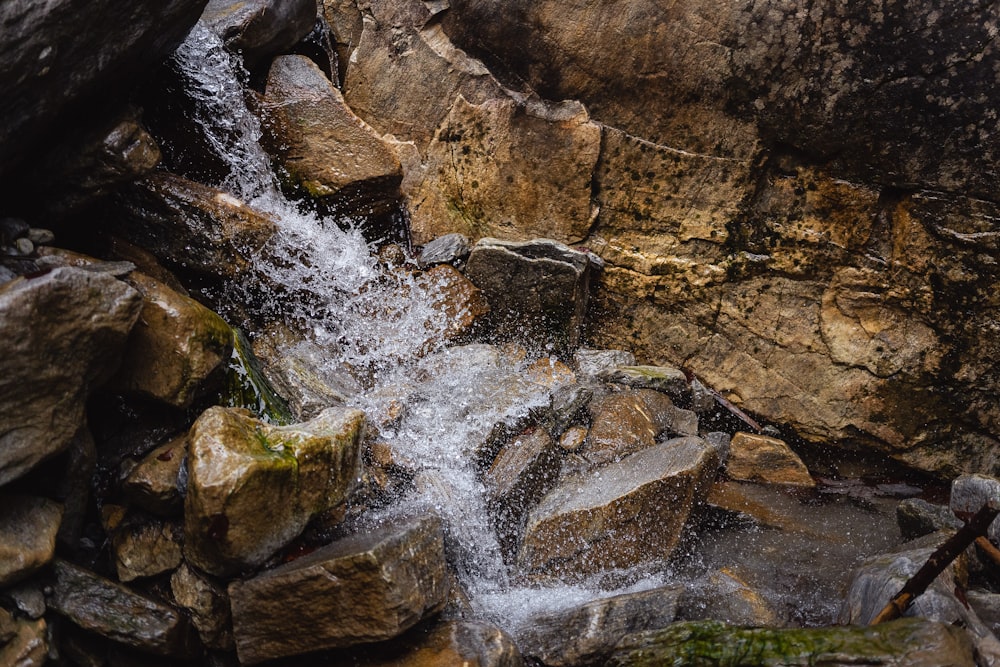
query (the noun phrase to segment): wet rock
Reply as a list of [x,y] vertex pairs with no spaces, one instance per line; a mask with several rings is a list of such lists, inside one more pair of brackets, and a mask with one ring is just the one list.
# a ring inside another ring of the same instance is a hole
[[969,589],[965,595],[966,599],[976,614],[983,622],[989,630],[995,634],[1000,630],[1000,594],[974,589]]
[[940,623],[917,619],[902,619],[870,627],[835,627],[798,629],[737,628],[710,621],[678,623],[663,630],[636,634],[625,638],[605,665],[634,667],[680,663],[739,664],[748,667],[764,667],[768,665],[808,666],[818,664],[878,664],[915,667],[949,666],[970,667],[976,663],[968,637],[959,629]]
[[557,351],[578,345],[588,300],[591,265],[586,253],[575,251],[559,243],[543,239],[522,243],[507,242],[494,239],[483,239],[476,244],[469,258],[466,274],[483,292],[492,310],[486,324],[494,328],[501,337],[530,343],[541,348],[551,346]]
[[190,297],[178,293],[153,278],[133,272],[127,281],[143,295],[143,307],[138,321],[130,334],[120,373],[111,383],[114,388],[123,392],[138,392],[179,408],[188,407],[195,398],[214,388],[211,381],[214,377],[217,385],[221,378],[221,366],[232,355],[233,331],[222,318]]
[[28,576],[48,564],[55,552],[56,538],[63,512],[62,506],[48,499],[23,495],[5,494],[0,497],[0,588],[8,586]]
[[805,533],[816,536],[820,535],[799,517],[794,510],[789,511],[788,507],[778,506],[771,501],[765,488],[755,484],[717,480],[712,485],[705,502],[708,506],[728,513],[738,515],[741,519],[750,521],[761,526],[787,531]]
[[[444,319],[445,325],[441,327],[428,326],[430,331],[439,330],[444,340],[454,340],[469,332],[474,324],[490,313],[490,307],[482,291],[456,269],[449,265],[438,265],[417,276],[416,285],[430,296],[429,305]],[[432,338],[429,343],[439,342]]]
[[701,580],[690,585],[685,589],[678,614],[678,618],[689,621],[698,620],[715,620],[738,626],[761,627],[773,627],[781,625],[778,616],[762,594],[728,568],[711,572]]
[[[980,509],[987,506],[995,508],[1000,506],[1000,479],[987,475],[973,474],[958,476],[952,483],[949,503],[949,507],[953,515],[964,521],[968,520]],[[990,525],[986,534],[995,544],[1000,543],[1000,517]]]
[[683,586],[669,586],[640,592],[623,594],[601,599],[576,607],[549,614],[532,616],[518,637],[522,652],[527,656],[553,667],[569,667],[577,665],[602,664],[625,636],[641,632],[665,628],[675,621],[679,603],[683,590]]
[[953,515],[947,506],[933,504],[918,498],[910,498],[900,502],[896,511],[897,521],[903,540],[911,540],[943,530],[956,530],[962,526],[962,522]]
[[[436,518],[427,517],[398,521],[337,542],[252,579],[231,583],[229,591],[232,604],[234,633],[240,660],[243,664],[253,664],[278,657],[296,655],[325,648],[341,647],[393,638],[443,607],[447,596],[447,579],[441,523]],[[288,632],[288,618],[309,632]]]
[[727,433],[715,431],[707,433],[702,436],[716,450],[720,460],[720,467],[724,468],[727,464],[731,448],[731,436]]
[[551,394],[550,405],[550,412],[545,421],[546,426],[553,437],[560,437],[574,422],[586,420],[587,414],[587,408],[593,397],[594,393],[591,389],[573,383],[557,386]]
[[640,366],[620,366],[610,370],[604,371],[598,374],[600,378],[606,381],[632,387],[653,389],[666,393],[674,400],[684,400],[689,398],[691,392],[688,380],[683,371],[672,367]]
[[174,608],[142,596],[71,563],[57,559],[54,563],[52,591],[47,600],[49,608],[62,615],[81,628],[112,640],[143,651],[159,655],[189,656],[193,645],[189,624],[185,616]]
[[44,619],[28,620],[15,618],[11,613],[4,609],[0,608],[0,664],[22,667],[43,667],[48,661],[48,654],[49,650],[47,625]]
[[583,426],[572,426],[565,431],[560,437],[558,443],[560,448],[568,452],[576,452],[583,448],[589,432],[587,428]]
[[345,103],[341,94],[312,62],[301,56],[280,56],[274,60],[269,74],[263,105],[273,137],[276,155],[294,180],[317,198],[336,198],[339,192],[342,198],[348,191],[364,191],[366,200],[395,200],[402,175],[399,159],[377,132],[356,116]]
[[35,278],[14,280],[0,286],[0,336],[6,344],[5,371],[0,379],[0,485],[20,476],[42,461],[66,448],[83,423],[84,402],[91,389],[107,380],[116,368],[127,334],[139,313],[141,302],[139,293],[111,276],[66,267],[57,269]]
[[11,602],[11,609],[22,616],[32,620],[36,620],[42,617],[46,611],[45,598],[41,581],[36,579],[27,581],[4,590],[0,596]]
[[618,367],[634,365],[636,360],[632,353],[622,350],[612,350],[580,348],[574,352],[573,360],[578,374],[584,378],[598,377],[603,371],[611,372]]
[[234,646],[231,625],[231,617],[228,594],[224,587],[216,583],[184,564],[173,573],[170,579],[171,593],[176,604],[188,612],[203,644],[210,649],[232,650]]
[[[648,389],[639,389],[613,393],[593,401],[589,406],[592,422],[585,457],[596,465],[615,460],[654,445],[661,434],[667,431],[677,432],[674,423],[679,411],[666,394]],[[694,432],[686,435],[696,435],[697,427],[695,423]],[[680,425],[689,431],[688,425]]]
[[182,526],[178,523],[155,519],[147,520],[134,517],[119,524],[111,534],[111,545],[119,581],[125,583],[141,578],[150,577],[172,571],[182,563]]
[[310,33],[316,21],[318,9],[315,0],[296,0],[292,1],[256,0],[251,2],[230,0],[209,0],[200,19],[220,37],[231,50],[242,53],[249,67],[265,57],[288,50]]
[[693,507],[703,499],[717,468],[717,458],[712,448],[697,437],[676,439],[645,449],[622,460],[581,476],[564,479],[529,515],[518,563],[530,572],[544,572],[571,579],[576,575],[668,559],[678,544],[681,531]]
[[364,414],[357,410],[331,407],[309,422],[281,427],[261,423],[244,410],[213,407],[202,414],[189,431],[188,486],[185,501],[185,559],[208,573],[224,576],[260,565],[271,555],[298,535],[311,519],[343,502],[358,477]]
[[478,621],[447,621],[438,624],[428,632],[422,632],[396,640],[393,644],[403,644],[381,650],[372,650],[376,655],[370,656],[364,651],[355,656],[355,663],[363,667],[450,667],[454,665],[473,667],[522,667],[524,662],[516,644],[504,631],[490,624]]
[[727,464],[726,473],[728,477],[734,480],[807,487],[814,487],[815,483],[801,459],[781,440],[767,436],[738,432],[733,437],[730,444],[730,454]]
[[472,247],[468,239],[465,235],[457,233],[449,233],[428,241],[421,250],[417,258],[418,266],[427,267],[439,264],[448,264],[459,266],[467,259]]
[[181,489],[181,474],[187,454],[187,443],[186,434],[173,439],[150,452],[130,471],[122,483],[122,492],[130,503],[145,510],[161,516],[172,516],[178,514],[183,504],[183,495]]

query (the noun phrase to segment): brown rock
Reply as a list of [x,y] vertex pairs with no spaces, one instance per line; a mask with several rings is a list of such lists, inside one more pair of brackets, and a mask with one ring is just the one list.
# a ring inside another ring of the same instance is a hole
[[559,445],[564,451],[573,452],[580,450],[584,445],[590,431],[586,427],[577,425],[569,428],[560,436]]
[[281,427],[264,424],[243,410],[214,407],[202,414],[189,431],[188,487],[185,499],[185,558],[208,573],[225,576],[262,564],[271,555],[298,535],[311,519],[343,502],[358,478],[364,417],[360,411],[343,408],[329,408],[307,423]]
[[362,667],[451,667],[459,664],[465,667],[522,667],[524,662],[516,644],[504,631],[487,623],[476,621],[449,621],[438,624],[429,632],[395,641],[404,645],[380,652],[388,655],[367,656],[363,650],[354,660]]
[[727,462],[726,473],[729,478],[740,481],[753,481],[774,484],[809,487],[814,487],[815,483],[801,459],[781,440],[767,436],[738,432],[733,437],[730,444],[730,454]]
[[122,490],[129,502],[143,509],[162,516],[171,516],[178,513],[182,509],[183,499],[179,486],[181,470],[187,456],[187,442],[186,435],[182,435],[151,451],[131,471],[122,483]]
[[586,458],[596,464],[615,460],[654,445],[661,434],[672,429],[678,410],[667,395],[649,388],[612,393],[602,398],[595,399],[589,407],[593,423],[587,440]]
[[[235,581],[229,587],[238,655],[242,664],[253,664],[278,657],[296,655],[325,648],[341,647],[393,638],[444,606],[448,590],[442,528],[439,519],[428,517],[401,521],[339,541],[292,562],[245,581]],[[308,632],[288,632],[290,618],[297,627],[308,628]]]
[[776,627],[780,625],[779,617],[762,594],[727,567],[710,573],[704,580],[689,586],[685,591],[677,617],[684,620],[716,620],[738,626],[763,627]]
[[231,624],[231,616],[228,595],[224,587],[212,581],[183,563],[173,574],[170,579],[171,592],[177,605],[187,610],[203,644],[210,649],[233,650],[234,646]]
[[316,0],[295,0],[291,2],[275,0],[209,0],[200,20],[222,38],[231,50],[241,53],[250,65],[265,57],[286,51],[292,47],[310,32],[315,24],[318,12]]
[[182,528],[178,523],[155,520],[146,521],[134,518],[117,526],[112,535],[111,544],[119,581],[124,583],[140,578],[155,576],[175,569],[182,563]]
[[0,496],[0,588],[8,586],[26,577],[48,564],[54,555],[56,538],[63,512],[62,506],[45,498],[8,494]]
[[544,572],[569,579],[586,574],[669,558],[678,543],[682,529],[692,508],[704,498],[717,467],[717,455],[710,445],[698,438],[688,437],[673,440],[645,449],[622,460],[581,476],[564,479],[529,515],[518,563],[532,573]]
[[30,620],[18,619],[5,609],[0,608],[0,664],[22,667],[43,667],[47,662],[49,649],[47,625],[45,619]]
[[444,318],[445,325],[436,329],[441,331],[444,340],[453,340],[469,332],[473,325],[489,313],[490,307],[481,290],[455,268],[449,265],[443,264],[431,268],[418,276],[416,283],[419,289],[424,290],[429,295],[432,308]]

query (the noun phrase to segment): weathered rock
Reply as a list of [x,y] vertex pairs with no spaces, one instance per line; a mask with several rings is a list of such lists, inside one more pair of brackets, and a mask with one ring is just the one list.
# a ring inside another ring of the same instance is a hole
[[296,0],[292,1],[256,0],[251,2],[231,0],[209,0],[200,20],[222,38],[229,49],[242,53],[249,66],[268,56],[283,52],[295,45],[313,29],[318,11],[316,0]]
[[335,197],[343,190],[365,191],[367,200],[396,200],[402,174],[400,164],[394,150],[385,143],[376,131],[355,115],[345,103],[341,94],[312,61],[300,56],[280,56],[274,60],[270,70],[263,105],[274,140],[276,154],[293,179],[317,198]]
[[616,460],[635,452],[653,446],[662,433],[674,430],[675,417],[678,410],[667,395],[650,389],[638,389],[613,393],[593,401],[589,406],[592,421],[585,457],[595,464]]
[[44,498],[9,494],[4,494],[0,499],[0,588],[6,587],[26,577],[48,564],[55,552],[56,538],[63,512],[62,506],[55,502]]
[[966,599],[976,614],[983,622],[989,630],[995,634],[1000,630],[1000,594],[972,589],[967,591],[965,595]]
[[42,461],[64,449],[76,434],[83,422],[85,399],[92,388],[106,381],[115,370],[128,332],[138,316],[141,302],[139,293],[111,276],[68,267],[56,269],[39,277],[14,280],[0,286],[0,336],[5,342],[5,371],[0,379],[0,485],[20,476]]
[[329,408],[309,422],[285,427],[271,426],[253,418],[244,410],[214,407],[202,414],[189,431],[188,486],[185,501],[185,558],[208,573],[225,576],[262,564],[267,558],[298,535],[311,519],[343,502],[358,477],[364,415],[360,411],[343,408]]
[[125,583],[140,578],[155,576],[176,569],[182,563],[182,527],[177,523],[158,520],[143,520],[134,517],[119,524],[112,533],[111,544],[119,581]]
[[175,438],[151,451],[130,471],[122,483],[122,491],[129,502],[145,510],[161,516],[171,516],[179,513],[183,504],[183,495],[180,488],[182,471],[187,455],[187,443],[186,434]]
[[681,531],[693,507],[704,498],[717,467],[717,459],[713,449],[697,437],[674,439],[646,449],[583,476],[565,479],[530,513],[518,563],[530,572],[544,572],[568,578],[609,569],[668,559],[678,544]]
[[781,530],[817,534],[812,528],[793,512],[784,507],[777,507],[768,501],[766,494],[758,493],[762,487],[746,483],[718,480],[713,483],[706,499],[706,503],[709,507],[736,514],[761,526]]
[[471,251],[471,246],[468,237],[459,233],[449,233],[428,241],[421,250],[417,258],[418,263],[422,268],[444,263],[455,265],[462,265]]
[[567,667],[602,663],[626,635],[664,628],[675,622],[679,603],[683,590],[683,586],[668,586],[635,593],[629,593],[601,599],[576,607],[550,614],[532,616],[526,623],[526,628],[517,636],[524,655],[554,667]]
[[446,621],[437,625],[428,632],[422,632],[410,637],[406,636],[393,642],[394,646],[374,649],[369,652],[361,651],[352,655],[354,663],[362,667],[450,667],[454,665],[473,667],[522,667],[524,662],[516,644],[504,631],[490,624],[478,621]]
[[215,313],[191,298],[178,293],[153,278],[137,273],[131,273],[127,281],[143,295],[143,307],[138,321],[130,333],[120,372],[112,382],[112,386],[119,391],[141,393],[179,408],[187,407],[197,397],[212,389],[212,379],[221,380],[221,366],[232,354],[233,332],[227,323]]
[[620,366],[602,372],[598,374],[600,378],[606,381],[633,387],[654,389],[665,393],[675,400],[680,400],[689,398],[691,392],[688,380],[683,371],[672,367],[638,366]]
[[544,422],[553,438],[560,437],[573,423],[586,421],[587,413],[587,408],[594,396],[594,391],[589,388],[573,383],[568,383],[556,387],[551,394],[549,414],[545,418]]
[[231,625],[231,615],[227,590],[184,564],[173,573],[170,579],[171,593],[176,604],[187,610],[203,644],[210,649],[232,650],[234,646]]
[[12,609],[24,617],[34,620],[41,618],[46,611],[45,598],[42,582],[38,579],[20,583],[12,587],[4,589],[2,596],[12,604]]
[[572,452],[580,450],[584,445],[589,432],[586,427],[577,425],[569,428],[560,436],[558,445],[565,451]]
[[577,372],[582,378],[598,377],[602,372],[611,371],[622,366],[631,366],[635,364],[635,356],[630,352],[622,350],[612,350],[580,348],[574,352],[574,361]]
[[774,484],[809,487],[814,487],[815,483],[801,459],[781,440],[767,436],[738,432],[733,437],[730,444],[730,454],[727,464],[726,473],[731,479],[741,481],[753,481]]
[[575,347],[580,339],[582,325],[587,306],[592,268],[587,254],[573,250],[557,242],[541,239],[524,243],[516,243],[484,238],[476,244],[469,258],[466,274],[483,292],[492,310],[487,322],[502,337],[541,347],[552,345],[558,350]]
[[52,589],[47,601],[49,607],[82,628],[112,640],[143,651],[160,655],[186,656],[190,654],[193,644],[189,625],[185,616],[174,608],[144,597],[68,562],[57,559],[54,563]]
[[197,19],[205,4],[205,0],[172,0],[168,2],[142,2],[131,4],[125,12],[119,4],[108,2],[95,3],[83,8],[66,1],[39,4],[28,2],[5,3],[0,13],[0,23],[5,26],[0,47],[0,87],[6,92],[0,108],[0,170],[8,174],[16,162],[39,137],[53,129],[53,124],[75,104],[90,96],[124,99],[130,87],[174,49]]
[[[393,638],[443,607],[447,597],[447,578],[441,523],[435,517],[427,517],[400,521],[333,543],[297,560],[249,580],[233,582],[229,589],[237,650],[242,664],[253,664],[278,657]],[[308,632],[288,632],[289,617]]]
[[0,664],[22,667],[43,667],[47,662],[49,649],[46,623],[44,619],[28,620],[15,618],[11,613],[0,607]]
[[947,506],[933,504],[918,498],[909,498],[899,503],[896,511],[897,523],[904,540],[911,540],[943,530],[956,530],[962,526],[962,521],[955,517]]
[[[481,290],[455,268],[449,265],[440,265],[433,267],[419,275],[416,280],[417,287],[429,296],[429,305],[444,321],[444,326],[432,326],[434,322],[428,322],[428,331],[440,331],[440,336],[445,340],[453,340],[469,332],[474,324],[490,312],[490,307]],[[431,338],[427,344],[440,342],[435,338]]]
[[976,664],[968,637],[959,629],[945,624],[916,619],[902,619],[870,627],[833,627],[802,629],[738,628],[711,621],[679,623],[663,630],[636,634],[624,639],[606,664],[618,667],[638,667],[669,664],[737,664],[747,667],[768,667],[780,665],[798,667],[820,664],[840,665],[869,663],[898,667],[933,667],[943,665],[970,667]]
[[677,618],[690,621],[699,620],[715,620],[738,626],[761,627],[774,627],[780,625],[778,616],[761,593],[728,569],[711,572],[702,580],[690,585],[684,590]]

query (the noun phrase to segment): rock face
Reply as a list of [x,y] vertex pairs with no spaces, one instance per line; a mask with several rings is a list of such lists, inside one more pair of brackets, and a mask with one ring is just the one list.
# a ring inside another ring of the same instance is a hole
[[0,497],[0,587],[5,587],[26,577],[46,565],[52,558],[55,552],[56,536],[62,515],[62,507],[54,502],[43,498],[6,494]]
[[689,437],[672,440],[644,450],[578,478],[566,478],[538,504],[529,516],[518,564],[532,572],[546,572],[570,579],[579,575],[669,558],[679,541],[681,530],[692,508],[703,499],[716,472],[718,460],[713,448],[699,438]]
[[[247,581],[236,581],[230,587],[236,643],[241,664],[253,664],[278,657],[295,655],[316,650],[384,640],[398,635],[422,619],[444,607],[447,594],[447,579],[442,528],[439,519],[429,517],[399,521],[370,532],[344,539]],[[290,631],[288,623],[292,623],[302,631]]]
[[363,412],[331,407],[309,422],[287,427],[275,427],[256,420],[245,410],[214,407],[204,412],[189,432],[188,487],[185,499],[185,556],[189,562],[214,575],[229,575],[260,564],[299,534],[311,519],[343,502],[358,478],[360,443],[364,426]]
[[782,440],[761,435],[738,432],[731,439],[729,456],[726,469],[727,476],[736,481],[751,481],[814,488],[815,483],[802,461]]
[[34,278],[14,280],[0,286],[0,336],[5,342],[5,369],[0,382],[0,485],[20,476],[40,462],[65,448],[81,427],[84,415],[84,402],[90,390],[108,379],[117,367],[127,335],[140,312],[141,298],[138,292],[110,275],[64,267]]

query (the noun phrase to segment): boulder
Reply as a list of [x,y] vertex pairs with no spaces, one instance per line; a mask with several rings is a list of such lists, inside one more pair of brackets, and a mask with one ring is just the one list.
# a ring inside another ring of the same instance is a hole
[[829,627],[797,629],[742,628],[711,621],[677,623],[663,630],[635,634],[624,638],[606,664],[610,667],[640,667],[669,664],[738,664],[744,667],[768,667],[778,665],[797,667],[816,665],[876,664],[913,667],[937,667],[944,665],[971,667],[977,663],[968,636],[960,629],[941,623],[918,619],[902,619],[870,627]]
[[122,482],[121,489],[128,502],[140,508],[161,516],[172,516],[180,513],[183,505],[183,495],[181,489],[181,476],[188,474],[184,465],[187,455],[187,442],[186,435],[176,437],[148,453],[128,474]]
[[641,632],[665,628],[675,621],[683,587],[676,585],[599,599],[579,606],[551,613],[534,615],[525,622],[525,627],[518,635],[519,644],[525,655],[551,667],[573,667],[577,665],[602,664],[625,636]]
[[30,575],[51,562],[55,551],[56,538],[63,512],[62,506],[55,502],[44,498],[21,495],[3,494],[0,498],[0,588],[6,587]]
[[[664,431],[677,432],[675,421],[679,411],[666,394],[650,389],[638,389],[612,393],[592,401],[589,407],[592,423],[584,456],[596,465],[616,460],[635,452],[653,446]],[[694,431],[683,435],[697,435],[696,421]]]
[[[434,516],[393,521],[383,526],[336,542],[249,580],[233,582],[228,589],[232,603],[234,635],[241,664],[254,664],[279,657],[394,638],[444,606],[448,590],[442,526]],[[289,631],[290,622],[302,631]]]
[[[964,522],[969,520],[981,509],[985,507],[996,509],[1000,508],[1000,479],[992,476],[979,474],[972,474],[959,476],[952,481],[949,505],[952,514]],[[996,544],[1000,541],[1000,516],[990,524],[987,533],[988,537]]]
[[173,608],[140,595],[69,562],[57,559],[54,563],[51,591],[47,599],[48,607],[85,630],[148,653],[181,657],[190,656],[194,645],[190,626],[185,615]]
[[814,488],[815,483],[801,459],[781,440],[767,436],[742,432],[738,432],[731,438],[726,474],[731,480],[748,481]]
[[213,389],[212,380],[221,381],[223,364],[229,360],[233,346],[233,332],[227,323],[215,313],[188,296],[183,295],[154,279],[134,271],[126,280],[143,295],[143,307],[138,321],[130,333],[120,371],[111,383],[113,388],[122,392],[136,392],[179,408],[188,407],[194,399]]
[[188,562],[213,575],[224,576],[261,565],[266,559],[301,533],[310,520],[344,502],[359,474],[360,446],[365,420],[361,411],[343,408],[328,408],[311,421],[289,426],[272,426],[255,419],[245,410],[213,407],[203,413],[189,431],[188,484],[185,500],[185,538],[184,553]]
[[677,438],[642,450],[615,463],[583,475],[564,479],[529,515],[518,562],[528,572],[549,574],[568,579],[602,571],[669,559],[678,544],[684,524],[693,508],[702,501],[716,472],[718,461],[714,450],[698,437]]
[[[475,324],[490,313],[490,307],[483,292],[455,268],[449,265],[437,265],[420,274],[416,278],[417,289],[421,291],[427,296],[432,312],[428,322],[428,330],[440,333],[428,339],[428,345],[456,339],[470,332]],[[444,320],[437,323],[433,320]]]
[[241,53],[249,67],[268,56],[284,52],[294,46],[312,30],[316,22],[318,11],[316,0],[295,0],[291,2],[272,0],[256,0],[249,2],[242,0],[209,0],[200,20],[217,34],[231,50]]
[[620,367],[634,365],[636,361],[635,356],[630,352],[624,350],[594,349],[582,347],[574,351],[573,359],[578,374],[585,379],[599,376],[603,372],[611,372]]
[[48,662],[49,644],[48,634],[49,630],[44,619],[25,619],[17,618],[5,609],[0,608],[0,664],[22,667],[42,667]]
[[542,348],[551,346],[557,351],[571,349],[579,343],[589,295],[589,286],[593,268],[587,253],[577,251],[555,241],[544,239],[517,243],[488,238],[478,242],[470,255],[465,273],[474,284],[482,290],[492,310],[485,326],[494,328],[499,336]]
[[33,278],[21,278],[0,285],[0,336],[5,342],[5,371],[0,379],[0,485],[19,477],[39,463],[66,448],[84,422],[84,403],[91,389],[105,382],[115,371],[128,333],[139,314],[142,299],[137,291],[109,275],[65,266]]
[[234,648],[231,617],[228,594],[225,587],[215,582],[191,568],[187,564],[183,564],[170,576],[170,588],[173,599],[177,605],[188,612],[203,644],[209,649],[230,650]]

